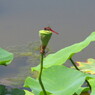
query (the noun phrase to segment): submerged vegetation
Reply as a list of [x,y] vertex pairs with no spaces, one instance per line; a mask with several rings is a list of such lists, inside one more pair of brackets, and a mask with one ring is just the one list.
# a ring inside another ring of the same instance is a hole
[[[24,47],[23,45],[22,49],[20,46],[19,48],[17,47],[19,51],[18,52],[13,49],[8,51],[11,51],[12,53],[9,52],[1,48],[0,49],[0,65],[4,65],[4,66],[8,65],[12,62],[13,58],[13,53],[15,57],[28,56],[29,59],[31,63],[33,61],[34,64],[31,66],[30,64],[29,67],[31,67],[31,72],[36,72],[38,75],[33,78],[31,76],[27,75],[28,76],[25,81],[24,83],[24,87],[30,90],[25,90],[24,88],[20,89],[16,88],[12,88],[10,89],[3,85],[4,84],[0,85],[0,95],[8,95],[6,94],[13,95],[81,95],[84,93],[88,95],[95,95],[95,59],[91,58],[88,58],[87,61],[83,62],[79,61],[75,62],[73,59],[73,56],[78,53],[85,49],[91,42],[95,41],[95,32],[93,32],[83,41],[64,48],[52,54],[50,54],[46,56],[45,54],[45,50],[51,37],[52,33],[51,31],[55,32],[54,31],[49,29],[49,26],[48,28],[44,28],[44,30],[41,30],[40,33],[41,43],[40,48],[38,47],[36,47],[36,52],[34,55],[35,50],[34,47]],[[63,64],[66,64],[67,60],[71,60],[70,61],[73,66],[69,67],[68,67]],[[31,57],[36,58],[37,58],[37,63],[36,62],[31,59]],[[27,69],[22,69],[22,71],[25,75],[26,70]],[[54,33],[58,34],[57,32]],[[40,64],[37,64],[39,63],[40,61]],[[83,85],[86,84],[86,86]],[[28,48],[27,50],[25,49]],[[40,51],[40,56],[39,54]],[[36,64],[37,66],[34,65]],[[31,51],[32,49],[32,53]],[[46,39],[48,40],[45,40]],[[33,67],[34,66],[36,67]]]

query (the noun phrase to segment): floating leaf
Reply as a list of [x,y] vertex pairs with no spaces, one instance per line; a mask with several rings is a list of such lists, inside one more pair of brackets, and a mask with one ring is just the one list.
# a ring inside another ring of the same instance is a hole
[[[55,95],[73,95],[75,91],[76,92],[77,91],[80,86],[81,88],[81,86],[85,80],[86,76],[87,75],[83,73],[73,69],[65,67],[66,66],[62,66],[56,65],[58,66],[53,66],[48,68],[43,71],[42,80],[45,87],[46,91],[51,93]],[[24,86],[27,87],[31,88],[31,89],[35,95],[39,95],[39,94],[42,90],[40,87],[40,85],[38,81],[39,80],[35,80],[32,78],[28,77],[25,82]]]
[[[63,64],[72,56],[76,53],[80,52],[81,51],[85,48],[93,41],[95,41],[95,32],[92,32],[91,35],[90,35],[83,41],[79,43],[77,43],[75,44],[62,49],[57,52],[53,54],[48,55],[44,60],[44,68],[47,68],[54,65],[59,65]],[[40,65],[37,66],[31,69],[33,70],[37,70],[38,71],[40,67]]]
[[95,74],[95,59],[90,58],[85,62],[76,62],[78,66],[77,66],[80,70],[81,71],[86,72],[84,73]]
[[0,65],[6,65],[10,64],[13,59],[13,54],[1,48],[0,49]]

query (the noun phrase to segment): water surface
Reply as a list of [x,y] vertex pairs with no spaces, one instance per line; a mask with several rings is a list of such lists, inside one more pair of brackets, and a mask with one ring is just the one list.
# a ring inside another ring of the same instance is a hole
[[[31,43],[39,42],[39,40],[38,31],[49,25],[50,26],[57,32],[59,32],[59,35],[53,34],[51,41],[50,39],[49,47],[54,51],[58,51],[58,50],[74,43],[75,43],[79,42],[83,40],[93,31],[95,31],[95,0],[46,0],[48,1],[42,0],[0,0],[0,47],[4,48],[14,53],[15,55],[15,59],[13,60],[12,64],[6,67],[2,66],[0,68],[0,78],[2,81],[1,83],[10,84],[10,80],[12,80],[16,81],[17,76],[21,77],[21,76],[25,77],[30,73],[26,71],[29,70],[31,66],[35,66],[34,62],[38,64],[39,60],[39,58],[38,51],[34,50],[33,51],[31,49]],[[93,42],[91,45],[82,52],[77,54],[74,56],[74,60],[83,61],[90,57],[95,58],[95,53],[94,55],[95,49],[95,45]],[[5,82],[4,79],[9,81]],[[31,54],[31,50],[33,53],[33,55]],[[18,58],[16,55],[19,55]],[[28,60],[32,60],[31,62]],[[23,76],[24,74],[25,72],[25,76]]]

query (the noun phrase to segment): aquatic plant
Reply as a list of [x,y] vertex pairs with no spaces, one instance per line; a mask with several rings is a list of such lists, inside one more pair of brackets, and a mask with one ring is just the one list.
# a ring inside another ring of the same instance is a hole
[[11,62],[13,59],[13,54],[1,48],[0,49],[0,65],[5,65],[6,66],[11,63]]
[[43,60],[45,52],[45,49],[51,37],[52,33],[53,32],[57,34],[58,34],[58,33],[54,31],[49,27],[45,27],[44,30],[41,30],[40,29],[39,34],[41,41],[40,52],[41,56],[40,61],[40,69],[39,78],[39,82],[43,91],[44,95],[47,95],[47,92],[45,91],[44,84],[43,86],[41,75],[42,77],[43,64]]
[[[77,43],[76,43],[72,45],[62,49],[56,52],[57,53],[50,54],[44,58],[43,59],[43,55],[41,55],[41,61],[39,65],[31,68],[32,71],[36,71],[40,73],[40,79],[38,76],[36,79],[29,77],[26,78],[24,85],[24,87],[28,87],[33,91],[31,92],[35,94],[33,95],[80,95],[81,93],[90,91],[91,92],[90,95],[95,95],[95,78],[94,71],[95,67],[94,66],[95,62],[94,59],[89,59],[91,60],[86,63],[81,62],[77,62],[77,64],[74,61],[72,57],[77,53],[81,52],[84,49],[92,42],[95,41],[95,32],[92,32],[84,41]],[[69,68],[69,67],[64,66],[64,62],[65,64],[67,60],[70,60],[74,67]],[[41,49],[40,53],[43,54],[45,53],[45,48],[41,47]],[[87,86],[85,87],[81,86],[85,83],[83,82],[87,82]],[[88,68],[92,66],[94,68]],[[92,64],[87,64],[90,63]],[[94,73],[89,73],[92,72]],[[42,83],[39,82],[41,81]],[[46,29],[45,31],[47,31]],[[78,66],[76,65],[78,64]],[[47,44],[46,45],[47,47]]]

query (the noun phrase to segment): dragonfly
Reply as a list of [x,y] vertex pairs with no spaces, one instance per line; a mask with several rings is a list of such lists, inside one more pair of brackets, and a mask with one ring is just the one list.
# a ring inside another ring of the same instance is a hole
[[45,27],[44,30],[48,30],[54,33],[58,34],[60,33],[56,32],[49,27]]

